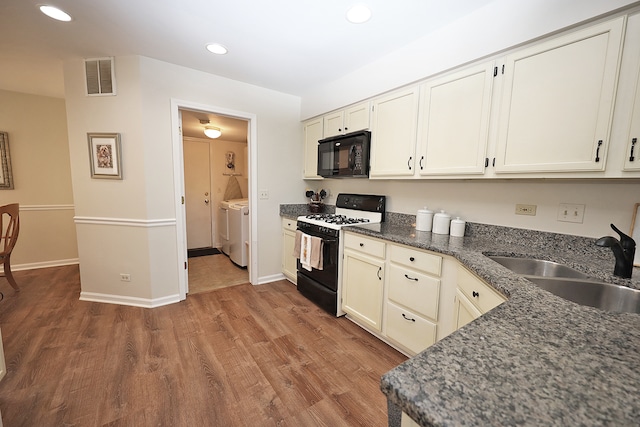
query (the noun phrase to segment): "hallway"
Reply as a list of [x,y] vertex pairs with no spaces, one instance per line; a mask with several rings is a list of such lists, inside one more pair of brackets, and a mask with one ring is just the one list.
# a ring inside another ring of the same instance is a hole
[[219,254],[215,255],[188,258],[188,265],[189,295],[200,293],[249,282],[248,269],[237,267],[225,254]]

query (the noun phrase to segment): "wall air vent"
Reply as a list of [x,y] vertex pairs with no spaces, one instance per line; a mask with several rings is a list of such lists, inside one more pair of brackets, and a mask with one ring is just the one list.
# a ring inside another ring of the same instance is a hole
[[114,67],[114,59],[111,57],[107,57],[103,58],[97,58],[85,59],[85,70],[87,95],[92,96],[99,96],[116,95],[116,91]]

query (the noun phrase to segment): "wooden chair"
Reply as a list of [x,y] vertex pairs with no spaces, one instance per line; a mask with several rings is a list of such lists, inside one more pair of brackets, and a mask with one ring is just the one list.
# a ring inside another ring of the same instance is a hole
[[16,203],[3,206],[0,206],[0,232],[2,233],[0,236],[0,261],[2,261],[4,266],[4,274],[11,286],[18,292],[19,288],[11,272],[10,260],[11,254],[17,240],[19,232],[19,204]]

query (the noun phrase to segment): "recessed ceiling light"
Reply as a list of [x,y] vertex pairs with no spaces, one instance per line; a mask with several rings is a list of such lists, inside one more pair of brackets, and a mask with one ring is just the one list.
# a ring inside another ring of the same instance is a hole
[[45,5],[40,5],[39,8],[41,12],[50,17],[57,20],[67,22],[71,21],[72,19],[70,15],[60,9],[53,6]]
[[226,54],[228,52],[227,48],[221,45],[216,43],[211,43],[213,44],[208,44],[206,47],[209,51],[215,54],[222,55]]
[[349,22],[357,24],[367,22],[371,18],[372,14],[371,10],[367,6],[363,4],[356,4],[347,11],[346,17]]

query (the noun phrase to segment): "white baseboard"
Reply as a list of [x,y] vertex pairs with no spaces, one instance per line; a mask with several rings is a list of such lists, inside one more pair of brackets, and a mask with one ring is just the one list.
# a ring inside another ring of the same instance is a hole
[[[11,270],[12,272],[24,270],[30,270],[44,268],[63,266],[70,265],[79,264],[79,258],[75,258],[73,259],[69,259],[49,261],[39,262],[34,263],[16,264],[11,264]],[[0,264],[0,271],[4,272],[4,268]]]
[[268,276],[263,276],[258,278],[258,285],[269,283],[285,279],[287,278],[281,273],[280,273]]
[[79,299],[82,301],[106,303],[139,307],[148,308],[153,308],[180,302],[180,299],[178,293],[173,295],[156,299],[149,299],[117,295],[88,292],[81,292]]

